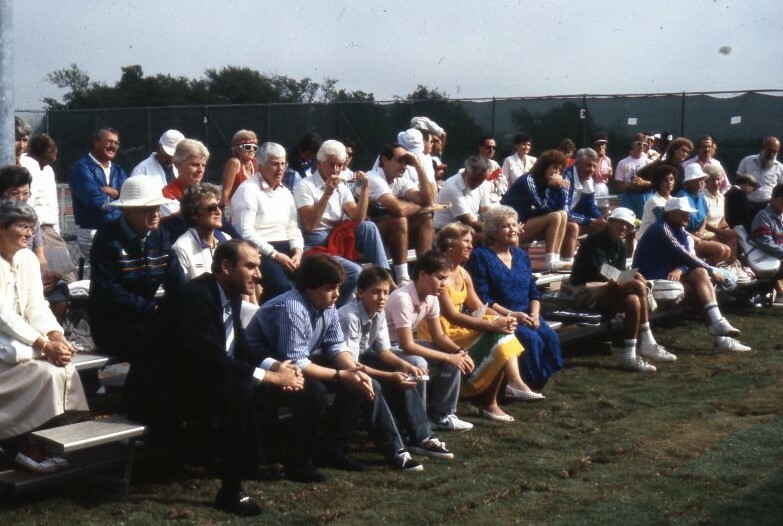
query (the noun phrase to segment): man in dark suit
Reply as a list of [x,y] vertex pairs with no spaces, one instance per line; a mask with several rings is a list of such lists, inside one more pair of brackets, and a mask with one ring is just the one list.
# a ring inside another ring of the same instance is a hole
[[263,366],[259,350],[248,347],[240,319],[241,294],[252,294],[260,278],[260,259],[258,249],[253,243],[243,240],[230,240],[218,246],[214,254],[211,274],[204,274],[185,285],[176,296],[170,315],[169,334],[177,335],[173,359],[177,372],[177,410],[180,417],[195,412],[216,417],[222,484],[215,503],[221,509],[244,516],[258,515],[262,510],[242,491],[241,480],[254,477],[263,459],[261,444],[259,416],[263,404],[283,403],[293,410],[286,469],[294,480],[321,481],[322,477],[312,466],[309,454],[314,448],[313,441],[325,407],[325,389],[316,383],[306,386],[301,370],[289,361],[264,360]]

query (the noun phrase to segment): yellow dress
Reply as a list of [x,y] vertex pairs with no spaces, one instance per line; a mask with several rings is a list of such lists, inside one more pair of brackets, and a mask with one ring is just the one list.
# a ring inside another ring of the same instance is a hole
[[[478,395],[488,388],[495,378],[501,373],[506,362],[510,359],[516,359],[524,352],[524,348],[514,334],[506,334],[472,329],[452,324],[442,315],[439,320],[444,334],[458,345],[466,350],[473,360],[476,366],[472,374],[463,378],[460,395],[464,397],[470,397]],[[461,311],[467,298],[467,287],[463,280],[463,285],[460,291],[446,285],[445,290],[449,298],[457,311]],[[433,341],[426,324],[419,324],[417,338],[428,341]],[[492,319],[492,316],[484,315],[485,319]],[[464,272],[460,267],[459,272]]]

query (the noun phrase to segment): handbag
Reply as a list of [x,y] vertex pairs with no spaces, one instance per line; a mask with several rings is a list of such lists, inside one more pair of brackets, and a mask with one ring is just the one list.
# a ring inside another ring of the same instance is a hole
[[680,303],[683,300],[685,292],[683,285],[679,281],[661,280],[651,280],[652,288],[652,295],[657,304],[664,305],[664,304],[671,305]]

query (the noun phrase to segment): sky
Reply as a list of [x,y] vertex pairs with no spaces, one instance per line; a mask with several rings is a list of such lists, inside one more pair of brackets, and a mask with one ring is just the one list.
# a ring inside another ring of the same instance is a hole
[[300,79],[308,76],[317,83],[328,77],[339,79],[338,88],[373,92],[377,101],[410,94],[418,84],[441,90],[453,98],[477,98],[591,94],[652,93],[783,89],[783,3],[779,0],[590,0],[473,0],[429,1],[313,0],[270,1],[258,0],[13,0],[15,106],[20,110],[41,109],[43,97],[60,98],[64,92],[46,81],[46,74],[75,63],[94,80],[112,85],[121,77],[121,67],[139,63],[145,75],[166,74],[200,79],[206,69],[239,66]]

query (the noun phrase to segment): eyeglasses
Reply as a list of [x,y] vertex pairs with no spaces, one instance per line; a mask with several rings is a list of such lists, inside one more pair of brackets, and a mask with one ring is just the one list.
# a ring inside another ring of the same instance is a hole
[[634,143],[633,141],[633,146],[643,146],[647,143],[639,141],[635,141]]
[[35,226],[33,225],[28,224],[14,223],[13,225],[15,229],[24,234],[28,234],[32,235],[35,231]]
[[244,151],[251,152],[255,152],[259,149],[257,144],[249,143],[244,143],[237,146]]
[[206,213],[212,214],[219,211],[222,211],[222,207],[217,203],[212,203],[212,204],[202,207],[202,210],[208,212]]

